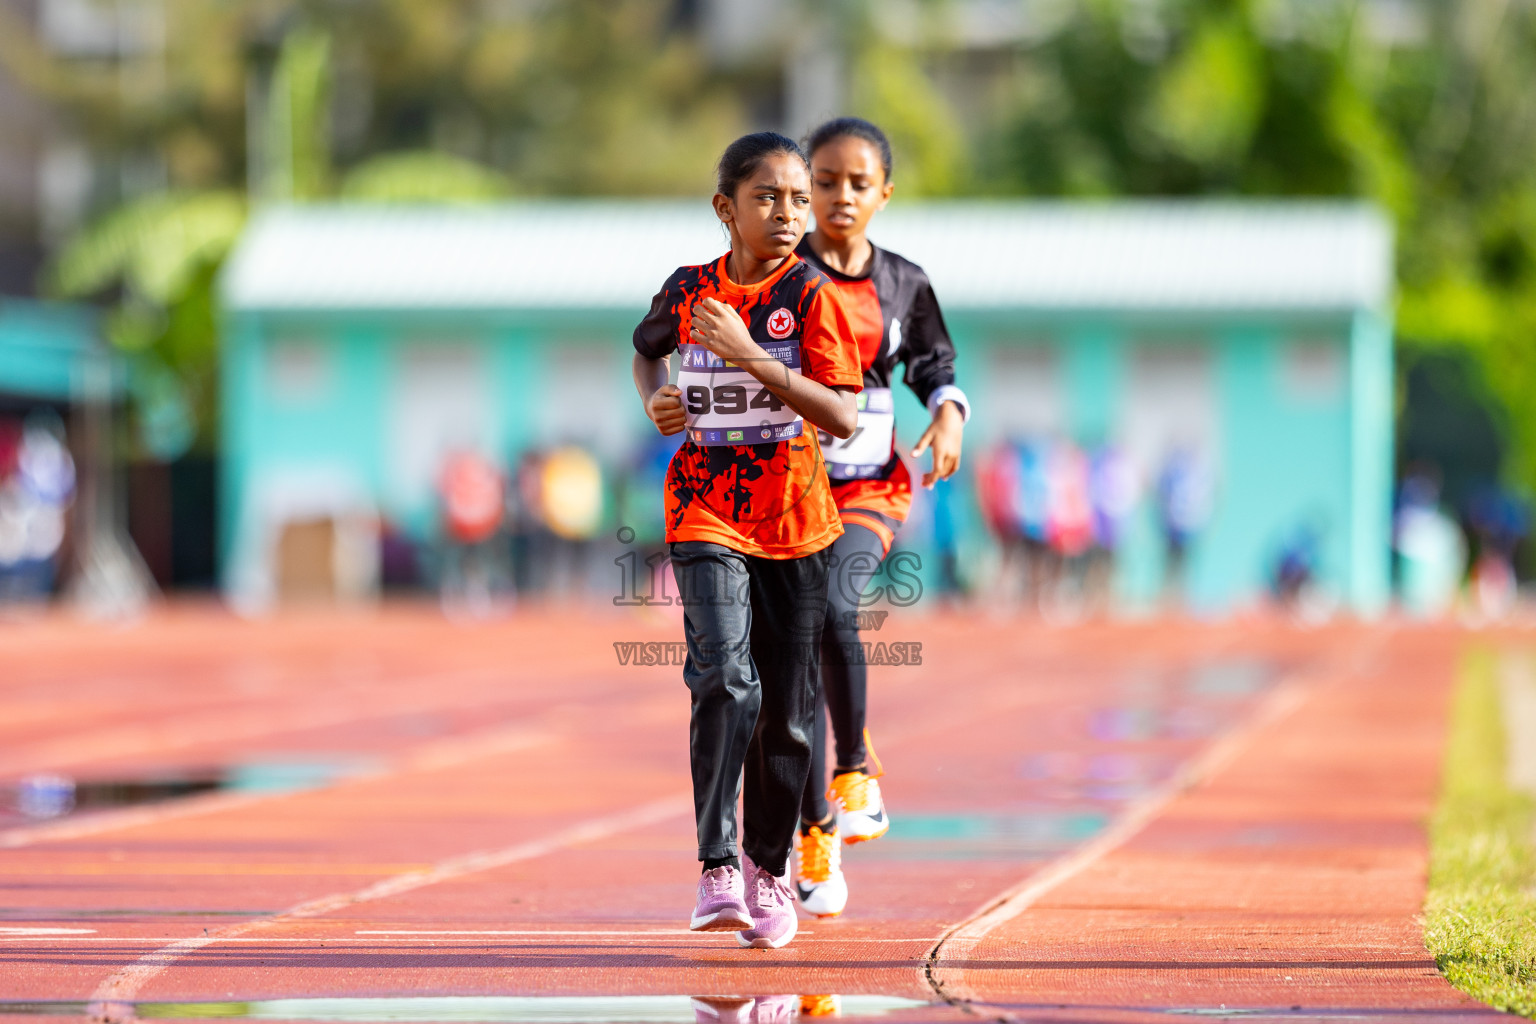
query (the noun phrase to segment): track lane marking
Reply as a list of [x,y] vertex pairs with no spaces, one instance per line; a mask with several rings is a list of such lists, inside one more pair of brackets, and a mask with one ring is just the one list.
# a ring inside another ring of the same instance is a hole
[[245,921],[211,932],[175,941],[114,972],[97,987],[87,1007],[90,1019],[108,1024],[128,1024],[136,1019],[133,1001],[141,989],[177,960],[198,949],[287,921],[319,917],[354,905],[379,900],[484,871],[543,856],[563,848],[603,838],[692,812],[692,793],[688,792],[659,799],[632,810],[589,820],[544,838],[497,849],[472,852],[443,860],[429,869],[386,879],[356,891],[332,894],[305,901],[277,914]]
[[[491,944],[470,936],[370,936],[367,943],[354,943],[351,936],[224,936],[214,939],[221,944],[280,945],[304,945],[322,948],[365,950],[382,945],[395,944],[418,947],[422,944],[482,948]],[[35,954],[46,952],[49,943],[95,944],[109,946],[156,945],[164,943],[164,937],[112,937],[84,936],[0,937],[0,946],[10,943],[28,943]],[[676,934],[650,933],[646,935],[593,935],[594,943],[619,949],[653,936],[658,944],[666,947],[695,948],[691,942],[679,946],[678,940],[684,937],[695,939],[721,938],[735,941],[735,933],[713,933],[680,931]],[[858,937],[848,938],[834,935],[814,936],[799,931],[794,941],[837,945],[878,944],[919,945],[925,947],[932,944],[932,935],[891,938]],[[533,939],[536,935],[479,936],[487,940],[494,938]],[[495,944],[519,949],[527,943],[512,942]],[[574,936],[560,933],[542,933],[569,940]],[[561,944],[579,949],[580,945],[566,942]]]
[[[984,938],[999,926],[1019,915],[1048,893],[1078,875],[1133,838],[1176,799],[1226,767],[1263,731],[1295,713],[1319,687],[1319,680],[1357,671],[1387,643],[1391,632],[1348,654],[1348,664],[1303,670],[1276,686],[1248,718],[1177,770],[1163,785],[1135,802],[1105,830],[1079,848],[1046,864],[1043,868],[943,932],[930,948],[920,972],[921,979],[945,1002],[969,1012],[973,1001],[962,987],[939,976],[944,960],[967,960]],[[998,1020],[1013,1020],[1004,1014]]]
[[[567,740],[571,736],[560,727],[576,704],[567,703],[550,706],[534,717],[462,735],[431,740],[375,768],[341,776],[323,785],[301,788],[207,793],[140,807],[91,813],[88,817],[0,830],[0,850],[21,848],[44,842],[65,840],[184,818],[241,809],[260,803],[377,782],[407,774],[442,771],[480,759],[514,753]],[[648,721],[671,713],[646,698],[637,699],[629,721]]]
[[341,776],[326,784],[295,789],[280,789],[207,793],[134,808],[98,812],[84,818],[0,830],[0,849],[15,849],[49,841],[59,841],[182,818],[244,808],[259,803],[377,781],[415,772],[428,772],[453,767],[475,759],[517,752],[559,741],[563,736],[531,727],[527,720],[462,736],[456,744],[448,740],[434,740],[381,767]]
[[394,929],[390,930],[357,930],[352,934],[360,936],[489,936],[522,935],[537,936],[550,935],[599,936],[695,935],[700,933],[685,929],[615,930],[546,930],[526,929],[480,930],[455,929],[447,930],[418,930]]
[[[252,697],[231,692],[167,719],[154,718],[155,713],[178,705],[162,698],[144,717],[125,724],[115,722],[118,703],[85,727],[31,739],[7,736],[0,746],[0,774],[59,769],[151,753],[159,756],[167,750],[234,741],[421,714],[483,711],[509,703],[501,696],[486,698],[476,690],[463,689],[485,679],[499,679],[499,668],[472,667],[430,672],[412,671],[367,680],[384,688],[383,705],[358,701],[359,680],[346,681],[352,692],[306,704],[306,694],[293,689],[277,695],[280,703],[274,708],[263,700],[271,694]],[[581,665],[548,669],[572,680],[599,679],[603,674]],[[601,685],[588,697],[598,699],[623,695],[625,689]],[[420,692],[438,693],[436,698],[421,699]],[[515,710],[520,717],[528,717],[527,711]]]
[[476,697],[457,697],[441,701],[423,700],[415,695],[421,682],[429,692],[443,685],[469,684],[494,673],[492,669],[474,668],[438,673],[414,673],[377,680],[389,689],[383,707],[358,702],[354,693],[309,704],[302,703],[303,695],[291,692],[280,695],[282,699],[298,697],[300,702],[273,709],[259,700],[233,694],[164,720],[149,715],[126,724],[113,723],[110,716],[102,716],[103,725],[45,737],[29,743],[12,739],[0,761],[0,773],[61,768],[84,761],[92,763],[214,742],[228,742],[284,732],[299,732],[364,721],[431,712],[471,709],[492,702]]
[[[218,941],[242,942],[291,941],[286,939],[241,938],[241,934],[295,918],[318,916],[363,898],[375,899],[416,888],[414,883],[394,891],[387,887],[393,879],[342,898],[341,903],[329,906],[321,905],[334,897],[323,897],[319,900],[297,905],[279,914],[260,918],[223,929],[206,936],[196,936],[168,945],[109,977],[98,990],[102,997],[92,1003],[94,1015],[105,1020],[132,1020],[132,1006],[116,1005],[123,997],[114,993],[136,991],[177,959],[191,951]],[[969,712],[941,722],[927,721],[919,729],[899,730],[899,740],[909,740],[916,736],[951,727],[976,716],[980,711],[973,707]],[[1008,695],[1004,699],[991,701],[989,712],[1033,703],[1036,698],[1024,700],[1025,695]],[[862,941],[931,942],[931,935],[918,938],[886,940],[839,939],[834,941],[858,942]],[[603,839],[633,824],[606,831],[598,835],[578,837],[567,842]],[[685,813],[687,809],[680,806],[674,811],[658,816],[655,821]],[[553,851],[555,846],[525,854],[530,857]],[[111,1016],[114,1011],[126,1010],[127,1016]],[[613,819],[598,819],[603,823]],[[411,876],[404,876],[408,883]]]

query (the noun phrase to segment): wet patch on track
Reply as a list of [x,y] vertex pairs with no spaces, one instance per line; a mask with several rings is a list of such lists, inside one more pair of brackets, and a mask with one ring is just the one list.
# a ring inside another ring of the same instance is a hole
[[[661,1024],[788,1022],[797,1017],[826,1016],[861,1019],[905,1016],[912,1011],[941,1009],[942,1004],[881,995],[783,994],[751,997],[727,995],[569,996],[502,997],[470,996],[315,998],[214,1002],[144,1002],[131,1004],[132,1016],[139,1020],[272,1020],[334,1024],[384,1024],[388,1022],[459,1022],[469,1024]],[[83,1016],[97,1012],[97,1005],[84,1002],[0,1002],[0,1016]],[[119,1013],[130,1006],[113,1006]]]
[[1088,839],[1105,827],[1110,819],[1103,811],[1042,808],[1013,814],[905,814],[893,817],[890,830],[879,843],[866,844],[854,854],[862,861],[903,860],[955,860],[1000,859],[1030,862],[1049,858]]
[[161,803],[213,792],[295,792],[324,786],[337,780],[364,774],[377,768],[368,760],[307,758],[248,760],[229,765],[150,773],[129,777],[80,778],[54,773],[31,775],[0,787],[0,828],[63,818],[71,815]]

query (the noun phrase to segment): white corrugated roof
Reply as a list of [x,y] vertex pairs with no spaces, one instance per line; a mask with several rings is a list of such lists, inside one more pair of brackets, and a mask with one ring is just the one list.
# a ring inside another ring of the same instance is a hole
[[[948,308],[1099,309],[1226,309],[1323,310],[1383,307],[1390,297],[1393,267],[1391,228],[1381,214],[1366,205],[1337,202],[1054,202],[966,201],[904,204],[878,215],[872,240],[923,264]],[[479,207],[411,208],[353,205],[318,205],[269,209],[256,217],[233,256],[222,281],[230,308],[315,310],[643,308],[674,267],[715,259],[727,246],[706,200],[687,201],[531,201]]]

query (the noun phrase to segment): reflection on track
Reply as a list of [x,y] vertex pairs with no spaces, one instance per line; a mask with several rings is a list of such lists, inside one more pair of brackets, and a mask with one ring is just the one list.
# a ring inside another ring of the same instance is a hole
[[906,814],[892,819],[892,826],[882,841],[858,852],[861,861],[1015,859],[1023,862],[1043,860],[1092,837],[1108,823],[1110,817],[1102,811],[1040,807],[1013,814]]
[[219,767],[196,768],[132,777],[81,779],[54,773],[30,775],[8,785],[0,785],[0,827],[59,818],[74,814],[159,803],[216,791],[247,792],[295,792],[319,787],[374,770],[373,762],[353,759],[307,759],[299,760],[252,760]]
[[[878,1018],[935,1005],[911,999],[874,995],[788,995],[748,997],[679,995],[568,997],[494,997],[304,998],[233,1002],[135,1003],[132,1008],[137,1020],[275,1020],[299,1022],[352,1022],[368,1024],[379,1022],[463,1022],[469,1024],[720,1024],[786,1024],[798,1016],[840,1016],[846,1018]],[[82,1002],[0,1002],[0,1015],[53,1016],[82,1016],[94,1011],[93,1005]]]
[[[737,949],[732,935],[703,941],[678,929],[696,868],[688,839],[677,696],[646,681],[612,685],[601,671],[555,695],[535,671],[505,667],[505,636],[439,638],[435,627],[412,647],[496,666],[475,687],[504,689],[522,717],[432,741],[431,749],[374,721],[225,746],[187,745],[143,759],[41,760],[20,771],[67,763],[79,781],[74,810],[145,802],[130,815],[78,814],[49,846],[5,852],[0,926],[99,929],[98,934],[0,935],[4,966],[34,983],[2,994],[87,1001],[0,1004],[0,1022],[28,1014],[120,1021],[227,1019],[314,1021],[770,1021],[827,1016],[902,1024],[967,1020],[965,1007],[935,1002],[921,967],[941,931],[1031,875],[1034,867],[1088,843],[1245,717],[1297,655],[1245,654],[1229,639],[1106,641],[1069,634],[1013,633],[935,621],[931,643],[952,649],[945,671],[882,677],[893,830],[881,841],[848,848],[845,863],[857,903],[774,957]],[[300,789],[303,794],[247,804],[207,790]],[[272,696],[268,714],[309,722],[302,694]],[[626,808],[674,789],[665,816],[636,821]],[[101,833],[69,830],[137,814],[145,824]],[[264,760],[268,783],[217,766]],[[379,878],[342,885],[332,876],[340,867]],[[92,777],[133,785],[91,790]],[[598,836],[582,831],[588,821],[607,822]],[[476,850],[518,854],[487,861]],[[284,906],[324,910],[284,916]],[[591,716],[595,702],[616,713]]]
[[[1262,658],[1217,656],[1179,666],[1145,665],[1125,672],[1105,687],[1087,691],[1077,700],[1070,694],[1033,721],[1023,720],[1008,781],[994,788],[991,808],[973,796],[945,806],[906,806],[893,812],[890,832],[878,843],[866,843],[847,855],[845,870],[868,862],[987,861],[1017,864],[1039,863],[1068,852],[1103,831],[1127,805],[1162,786],[1203,746],[1241,720],[1255,699],[1271,689],[1282,673],[1282,665]],[[964,776],[971,752],[960,750],[932,767]]]

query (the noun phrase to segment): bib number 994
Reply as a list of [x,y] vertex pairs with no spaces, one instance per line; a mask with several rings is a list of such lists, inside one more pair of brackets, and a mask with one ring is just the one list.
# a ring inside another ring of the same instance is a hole
[[692,416],[708,415],[712,412],[718,414],[738,414],[754,409],[778,412],[786,405],[765,387],[756,387],[749,398],[749,387],[739,384],[722,384],[711,387],[702,385],[689,385],[684,390],[684,398],[687,411]]

